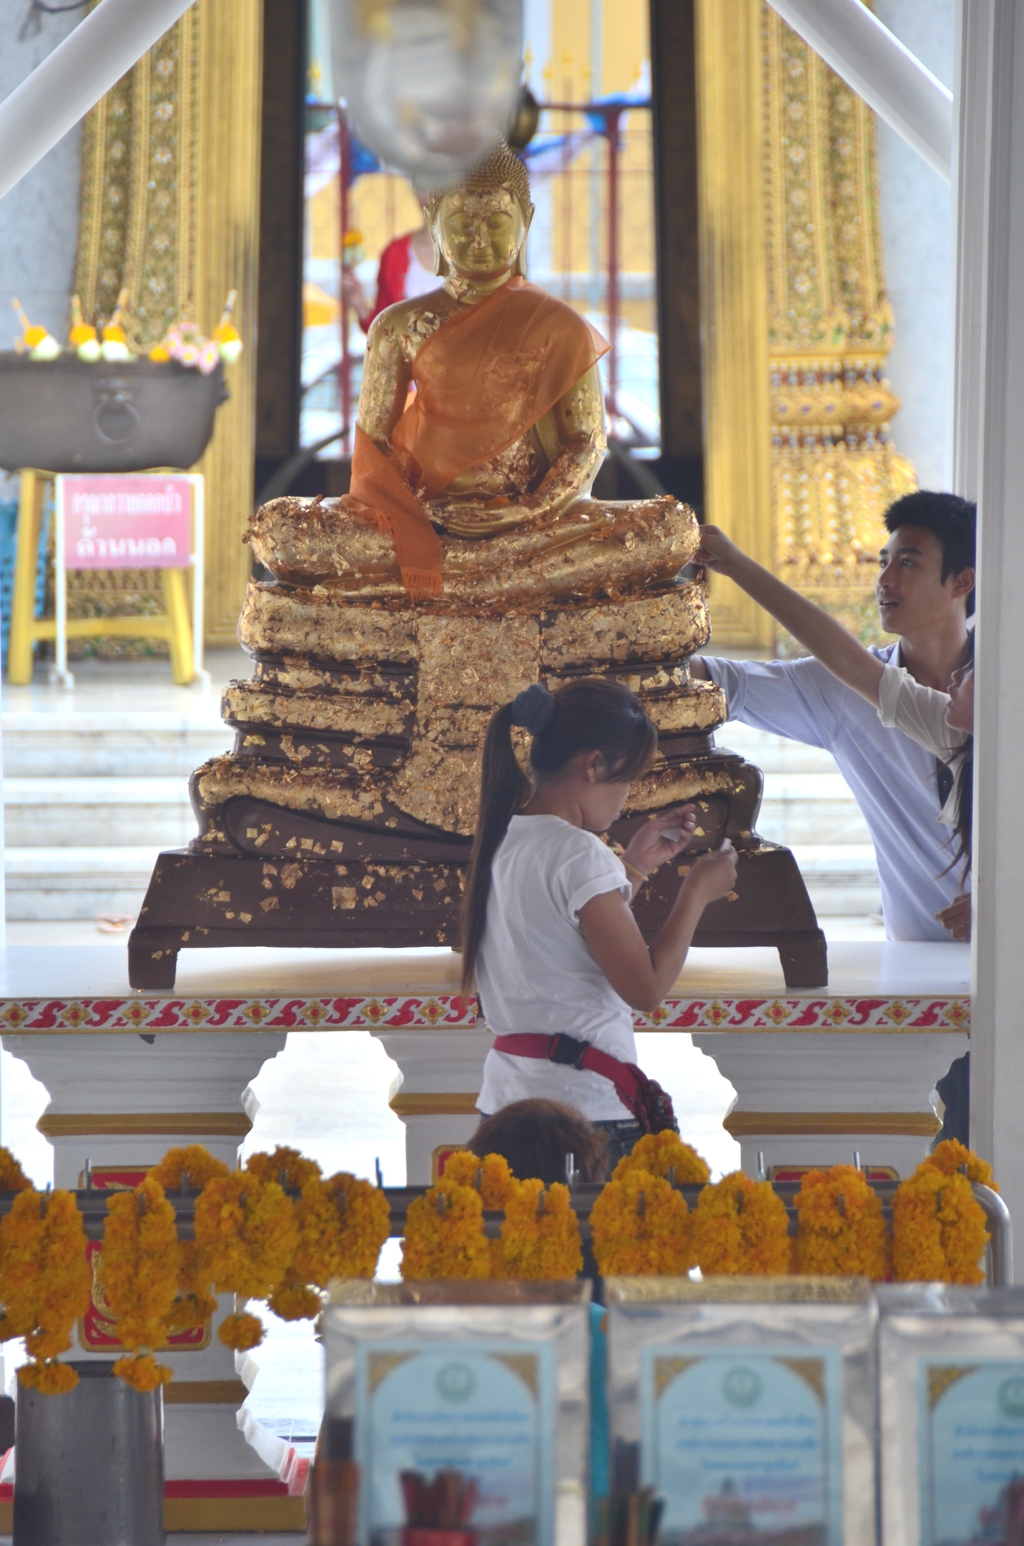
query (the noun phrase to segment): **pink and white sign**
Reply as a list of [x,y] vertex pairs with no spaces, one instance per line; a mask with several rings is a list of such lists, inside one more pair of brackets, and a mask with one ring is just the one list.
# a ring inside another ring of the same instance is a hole
[[56,480],[57,516],[62,525],[64,566],[68,569],[169,568],[190,566],[192,551],[192,480],[186,476],[147,474],[86,474],[62,476]]

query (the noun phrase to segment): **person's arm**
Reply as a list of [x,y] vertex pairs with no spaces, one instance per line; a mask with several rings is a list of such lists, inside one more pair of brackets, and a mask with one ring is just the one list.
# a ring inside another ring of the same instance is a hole
[[634,1010],[650,1012],[661,1003],[679,975],[705,907],[733,890],[736,878],[736,854],[728,840],[719,849],[697,857],[681,886],[669,916],[651,945],[647,946],[626,899],[618,889],[594,896],[579,910],[579,922],[590,951],[615,992]]
[[783,626],[835,676],[877,707],[879,703],[879,686],[885,664],[863,646],[837,621],[748,557],[717,527],[704,525],[701,529],[701,547],[692,560],[732,579]]

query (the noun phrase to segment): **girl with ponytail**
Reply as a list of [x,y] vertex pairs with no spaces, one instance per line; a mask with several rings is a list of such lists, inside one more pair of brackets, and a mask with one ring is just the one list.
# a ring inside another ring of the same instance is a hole
[[[632,781],[650,765],[657,748],[657,732],[631,691],[612,680],[575,680],[552,692],[536,683],[493,714],[484,745],[480,808],[463,916],[463,991],[478,989],[484,1018],[497,1037],[487,1059],[477,1108],[486,1116],[514,1102],[537,1097],[563,1101],[609,1132],[612,1163],[644,1132],[674,1125],[670,1101],[637,1067],[631,1010],[653,1010],[678,976],[705,905],[734,888],[737,860],[730,844],[696,859],[682,882],[670,916],[648,947],[629,906],[652,872],[684,849],[697,821],[692,805],[662,813],[635,833],[621,858],[599,838],[618,819]],[[517,762],[511,731],[518,725],[530,733],[530,780]]]

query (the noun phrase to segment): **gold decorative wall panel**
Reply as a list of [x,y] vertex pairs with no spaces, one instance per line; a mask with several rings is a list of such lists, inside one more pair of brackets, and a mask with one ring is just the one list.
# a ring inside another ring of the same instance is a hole
[[[249,573],[248,549],[240,542],[251,512],[254,438],[255,319],[257,269],[262,0],[197,0],[195,4],[89,114],[84,125],[80,230],[75,284],[87,319],[101,323],[109,317],[121,287],[127,287],[131,340],[137,348],[148,349],[183,311],[211,332],[230,288],[239,291],[234,318],[247,347],[226,375],[231,399],[218,411],[215,434],[198,468],[206,477],[206,635],[208,644],[232,643]],[[145,610],[153,577],[132,573],[129,581]],[[93,610],[101,602],[82,594],[69,604]]]
[[[699,186],[705,440],[705,511],[707,520],[729,533],[747,553],[769,567],[772,562],[768,317],[765,253],[761,0],[698,0],[696,33],[699,136]],[[770,618],[731,582],[710,576],[716,644],[770,646],[774,629]]]
[[771,393],[771,498],[777,572],[864,635],[878,632],[872,594],[878,548],[885,536],[881,514],[894,499],[916,487],[914,470],[889,439],[889,422],[900,406],[883,373],[893,334],[893,314],[885,291],[879,223],[874,118],[867,106],[767,4],[761,4],[768,321]]

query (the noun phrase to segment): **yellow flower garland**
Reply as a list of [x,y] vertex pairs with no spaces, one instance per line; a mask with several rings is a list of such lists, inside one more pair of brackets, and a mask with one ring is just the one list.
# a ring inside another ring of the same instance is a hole
[[[245,1171],[214,1178],[206,1185],[196,1203],[194,1225],[195,1241],[200,1252],[207,1252],[214,1285],[219,1292],[231,1292],[244,1301],[253,1298],[268,1299],[283,1280],[298,1246],[299,1234],[292,1203],[277,1181],[261,1181],[257,1175]],[[218,1339],[239,1351],[259,1344],[263,1332],[253,1340],[252,1316],[229,1316],[218,1330]]]
[[180,1190],[187,1175],[190,1191],[201,1191],[212,1179],[229,1175],[230,1171],[226,1164],[212,1155],[200,1144],[169,1149],[161,1162],[149,1170],[148,1176],[158,1182],[166,1192]]
[[838,1165],[828,1170],[813,1169],[804,1175],[795,1203],[799,1224],[795,1257],[796,1271],[812,1275],[864,1276],[882,1282],[889,1272],[889,1241],[881,1201],[861,1171],[852,1166]]
[[[216,1311],[217,1301],[210,1291],[213,1279],[212,1254],[194,1241],[181,1241],[178,1293],[165,1318],[166,1330],[174,1333],[202,1327]],[[180,1190],[186,1176],[190,1191],[201,1191],[212,1179],[228,1176],[230,1172],[226,1164],[215,1157],[202,1145],[191,1145],[169,1149],[160,1163],[148,1172],[148,1178],[157,1181],[167,1192]]]
[[973,1195],[969,1178],[958,1171],[948,1174],[931,1163],[931,1157],[897,1188],[893,1206],[893,1273],[896,1281],[938,1281],[963,1284],[979,1284],[985,1280],[980,1261],[988,1236],[984,1211]]
[[102,1247],[97,1271],[108,1303],[117,1320],[117,1337],[134,1356],[117,1360],[114,1372],[135,1389],[146,1391],[172,1379],[171,1368],[157,1363],[150,1354],[166,1344],[168,1332],[167,1322],[178,1291],[181,1252],[179,1246],[175,1211],[157,1180],[148,1177],[133,1191],[115,1192],[108,1200]]
[[63,1189],[45,1196],[33,1190],[20,1190],[9,1213],[0,1223],[0,1301],[4,1306],[0,1340],[24,1335],[26,1349],[33,1361],[17,1370],[20,1384],[55,1394],[75,1387],[78,1377],[74,1370],[56,1361],[59,1354],[71,1347],[71,1332],[77,1318],[85,1313],[89,1302],[91,1282],[86,1257],[86,1236],[74,1196]]
[[20,1191],[30,1189],[32,1184],[12,1154],[6,1148],[0,1147],[0,1191]]
[[490,1277],[492,1269],[491,1243],[484,1234],[483,1207],[480,1194],[471,1187],[452,1185],[445,1189],[433,1187],[410,1203],[407,1213],[401,1268],[403,1278],[414,1280],[438,1278],[478,1279]]
[[609,1181],[596,1199],[590,1217],[594,1255],[601,1275],[685,1275],[695,1263],[691,1241],[691,1221],[685,1198],[661,1176],[635,1168]]
[[480,1193],[484,1210],[504,1210],[508,1202],[515,1194],[518,1183],[503,1156],[493,1153],[481,1158],[469,1151],[457,1151],[448,1157],[438,1187],[446,1190],[456,1186],[472,1187]]
[[390,1208],[384,1193],[367,1181],[340,1172],[325,1182],[318,1175],[306,1181],[294,1210],[300,1239],[287,1275],[268,1301],[271,1309],[285,1320],[312,1318],[321,1312],[322,1300],[313,1288],[325,1289],[332,1278],[373,1278],[381,1249],[390,1232]]
[[624,1156],[614,1168],[612,1180],[620,1180],[632,1171],[638,1170],[668,1179],[676,1186],[691,1184],[706,1184],[710,1179],[710,1170],[702,1157],[673,1131],[667,1130],[656,1134],[646,1134],[639,1139],[628,1156]]
[[583,1266],[582,1248],[578,1219],[571,1205],[568,1187],[558,1182],[547,1188],[540,1179],[529,1179],[515,1185],[515,1191],[506,1197],[505,1214],[493,1267],[495,1276],[518,1279],[555,1280],[575,1278]]
[[697,1261],[704,1275],[782,1276],[789,1273],[792,1253],[788,1232],[788,1215],[784,1204],[768,1182],[754,1182],[741,1172],[736,1172],[703,1189],[693,1214],[693,1242]]
[[305,1158],[294,1148],[279,1146],[271,1154],[261,1153],[252,1154],[246,1161],[246,1171],[257,1176],[260,1180],[278,1182],[289,1188],[301,1189],[310,1181],[319,1179],[322,1173],[320,1167],[316,1162]]
[[946,1140],[936,1146],[922,1163],[933,1167],[948,1175],[964,1170],[970,1182],[984,1184],[998,1193],[999,1189],[994,1180],[991,1166],[957,1140]]

